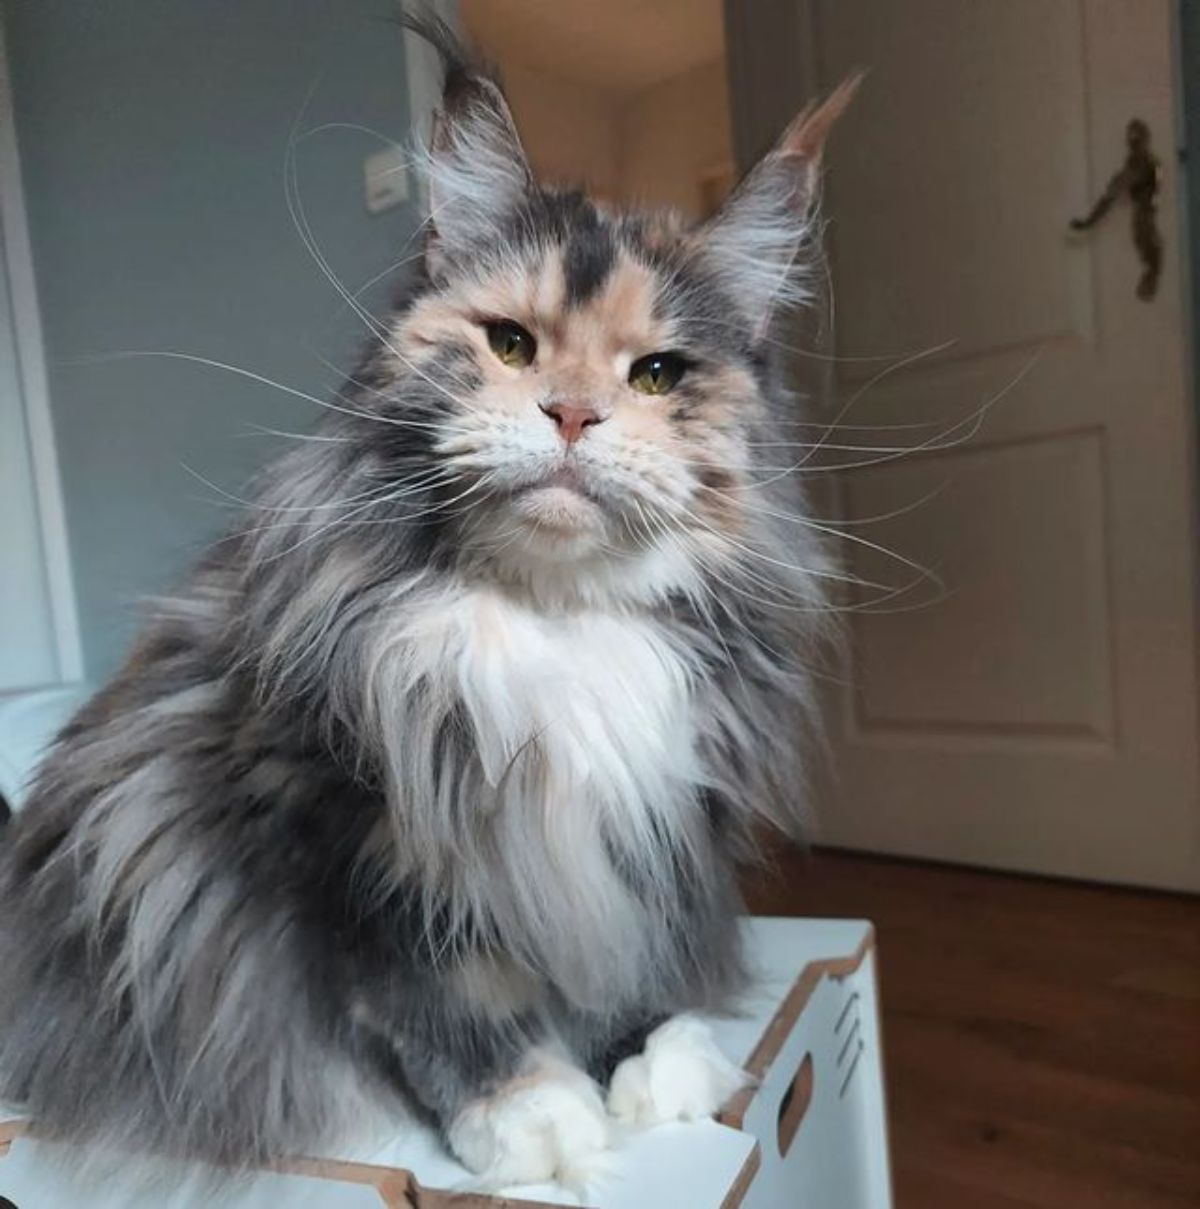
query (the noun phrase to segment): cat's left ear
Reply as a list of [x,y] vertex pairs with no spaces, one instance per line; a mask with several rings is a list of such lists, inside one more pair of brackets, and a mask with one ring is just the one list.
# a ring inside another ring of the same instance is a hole
[[429,232],[425,256],[434,276],[449,263],[461,262],[499,240],[506,219],[529,192],[533,177],[505,96],[497,82],[461,60],[443,54],[446,72],[441,108],[435,115],[427,166],[430,198]]
[[804,286],[804,265],[797,262],[813,227],[823,148],[832,126],[851,102],[862,80],[861,72],[845,80],[822,103],[809,105],[793,120],[775,146],[750,170],[717,213],[698,232],[700,252],[742,304],[758,335],[762,333],[776,309],[804,302],[808,296]]

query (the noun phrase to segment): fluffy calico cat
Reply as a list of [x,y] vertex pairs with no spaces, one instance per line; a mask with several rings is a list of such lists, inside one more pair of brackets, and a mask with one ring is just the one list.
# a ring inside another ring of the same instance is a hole
[[437,26],[445,95],[428,156],[431,204],[421,280],[384,323],[319,435],[264,473],[251,512],[159,610],[122,670],[61,733],[0,849],[0,1098],[21,1102],[53,1136],[238,1166],[323,1148],[370,1117],[430,1119],[465,1165],[502,1184],[578,1177],[608,1144],[612,1117],[636,1124],[711,1114],[742,1081],[689,1012],[721,1009],[740,988],[735,871],[759,819],[795,832],[804,811],[804,736],[812,698],[803,660],[820,640],[831,569],[791,476],[765,470],[760,453],[794,412],[771,357],[772,318],[801,299],[821,143],[847,92],[801,115],[713,219],[694,227],[669,214],[621,213],[533,179],[500,87]]

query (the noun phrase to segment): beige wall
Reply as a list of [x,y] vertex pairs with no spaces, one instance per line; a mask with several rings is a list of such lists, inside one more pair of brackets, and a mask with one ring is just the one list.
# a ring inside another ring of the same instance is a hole
[[554,75],[556,61],[537,57],[537,48],[525,46],[519,62],[505,40],[505,27],[495,28],[487,20],[486,0],[460,0],[465,26],[500,67],[503,83],[536,174],[553,183],[583,184],[602,198],[641,204],[673,206],[693,218],[702,216],[706,208],[705,178],[731,165],[733,156],[724,57],[719,57],[637,91]]
[[541,178],[553,182],[588,185],[593,192],[609,199],[618,195],[617,107],[611,98],[598,90],[576,82],[557,79],[510,62],[502,67],[504,86],[533,167]]
[[628,97],[610,96],[589,86],[552,77],[512,63],[504,68],[504,84],[534,168],[546,180],[586,184],[602,196],[636,203],[672,206],[695,218],[703,212],[703,179],[733,161],[725,65],[718,59]]
[[690,216],[700,217],[703,209],[702,177],[730,163],[733,159],[726,75],[723,60],[716,60],[644,90],[623,105],[619,119],[619,177],[622,197],[629,201],[674,206]]

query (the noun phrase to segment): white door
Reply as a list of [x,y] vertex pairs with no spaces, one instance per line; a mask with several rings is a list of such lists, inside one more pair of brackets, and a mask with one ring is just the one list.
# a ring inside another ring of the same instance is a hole
[[[855,541],[845,546],[849,566],[884,589],[860,589],[848,617],[851,653],[832,719],[840,783],[821,803],[821,840],[833,845],[1062,875],[1167,887],[1200,889],[1195,623],[1194,450],[1182,299],[1170,0],[801,0],[769,5],[726,4],[736,129],[743,149],[756,149],[808,93],[828,88],[857,66],[870,71],[856,104],[832,139],[825,196],[835,316],[832,349],[842,360],[826,362],[824,416],[841,418],[828,443],[862,448],[821,451],[821,464],[852,463],[834,474],[847,533],[887,547],[941,575],[945,591],[913,586],[910,568]],[[1157,296],[1146,302],[1135,296],[1140,271],[1127,204],[1118,205],[1089,236],[1068,235],[1068,219],[1086,211],[1124,158],[1126,123],[1136,116],[1148,123],[1163,175],[1158,217],[1166,254]],[[890,355],[929,351],[906,365]]]

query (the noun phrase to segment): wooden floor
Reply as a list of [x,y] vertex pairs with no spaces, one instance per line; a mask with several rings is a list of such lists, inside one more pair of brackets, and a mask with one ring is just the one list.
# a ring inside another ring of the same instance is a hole
[[833,854],[781,856],[776,875],[749,888],[752,909],[760,913],[865,917],[876,923],[881,964],[884,1043],[898,1209],[1197,1209],[1200,1205],[1200,900]]

